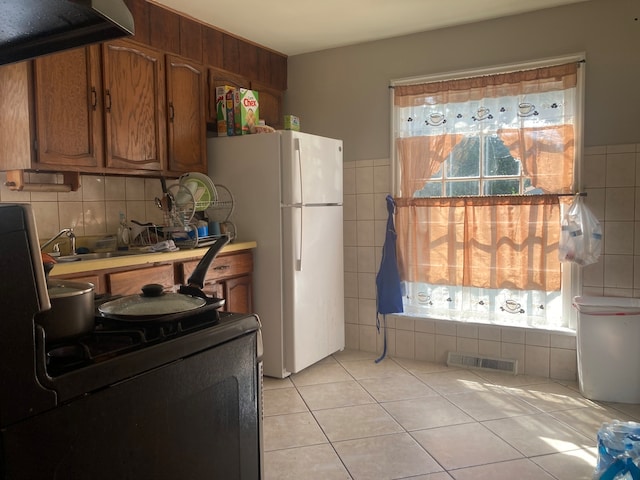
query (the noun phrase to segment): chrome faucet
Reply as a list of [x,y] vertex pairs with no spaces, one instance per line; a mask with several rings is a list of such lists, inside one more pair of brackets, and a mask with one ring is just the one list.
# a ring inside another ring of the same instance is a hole
[[41,246],[41,252],[49,245],[57,239],[65,233],[70,240],[71,250],[70,255],[76,255],[76,237],[74,233],[72,228],[64,228]]

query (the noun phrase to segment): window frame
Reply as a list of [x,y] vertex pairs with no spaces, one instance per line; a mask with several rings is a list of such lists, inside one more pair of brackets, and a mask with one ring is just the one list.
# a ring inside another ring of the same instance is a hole
[[[398,196],[400,191],[400,176],[398,170],[398,163],[396,145],[398,126],[396,120],[394,101],[394,87],[401,85],[409,85],[419,83],[427,83],[511,72],[530,69],[541,68],[573,62],[583,63],[577,72],[575,116],[574,128],[576,141],[574,146],[576,159],[574,168],[573,191],[578,193],[582,189],[582,165],[584,138],[584,114],[586,55],[583,51],[579,53],[525,62],[462,70],[396,79],[392,79],[389,85],[390,127],[391,192],[393,196]],[[577,315],[572,305],[574,297],[581,294],[582,288],[582,270],[572,263],[562,263],[562,316],[569,319],[568,324],[569,328],[575,330],[577,326]],[[561,218],[565,213],[561,210]]]

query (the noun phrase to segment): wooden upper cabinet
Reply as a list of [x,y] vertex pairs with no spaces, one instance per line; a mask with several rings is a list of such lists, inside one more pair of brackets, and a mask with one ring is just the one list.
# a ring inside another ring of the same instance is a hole
[[201,64],[203,60],[203,25],[200,23],[185,17],[181,16],[179,21],[180,35],[180,55],[196,61]]
[[168,131],[168,172],[177,174],[192,171],[207,173],[205,102],[206,94],[206,71],[201,65],[176,56],[167,55],[166,59]]
[[177,54],[180,52],[180,17],[179,15],[156,4],[148,3],[149,23],[149,45],[165,52]]
[[208,70],[208,108],[206,113],[208,122],[213,123],[217,122],[216,103],[216,87],[226,85],[232,86],[236,88],[251,88],[251,81],[247,78],[243,76],[220,68],[210,67]]
[[31,120],[31,97],[30,93],[31,63],[26,61],[0,66],[0,170],[26,169],[31,167],[33,148]]
[[284,118],[282,109],[283,97],[283,92],[270,87],[258,81],[251,81],[251,88],[259,93],[260,116],[260,120],[264,120],[266,125],[279,129],[284,128]]
[[37,140],[37,148],[34,168],[50,169],[60,167],[61,171],[69,167],[102,167],[104,163],[102,89],[100,58],[100,48],[94,45],[37,58],[34,62],[34,88]]
[[154,49],[142,46],[125,40],[103,43],[103,50],[105,121],[106,166],[110,168],[131,169],[145,171],[160,171],[165,167],[166,157],[165,67],[163,54]]

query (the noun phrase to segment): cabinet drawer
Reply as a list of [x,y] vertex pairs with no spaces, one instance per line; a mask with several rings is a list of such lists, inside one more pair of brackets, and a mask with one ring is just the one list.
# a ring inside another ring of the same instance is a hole
[[146,268],[107,274],[107,279],[110,286],[110,293],[116,295],[125,295],[136,294],[140,292],[143,285],[153,283],[162,284],[166,290],[173,290],[174,284],[173,265],[167,264]]
[[[219,256],[214,259],[205,277],[205,282],[210,282],[222,279],[250,273],[253,271],[253,257],[251,252],[239,253]],[[182,283],[186,284],[188,279],[191,275],[199,262],[194,260],[185,262],[181,264]]]

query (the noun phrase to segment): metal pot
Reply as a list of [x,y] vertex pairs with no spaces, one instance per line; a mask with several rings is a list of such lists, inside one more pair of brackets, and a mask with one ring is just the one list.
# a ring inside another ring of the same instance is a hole
[[224,299],[210,298],[202,291],[207,271],[211,263],[217,254],[229,241],[228,236],[222,236],[216,240],[199,262],[188,281],[188,285],[181,285],[178,293],[165,293],[162,286],[157,284],[150,284],[142,287],[142,294],[125,296],[105,303],[98,307],[98,311],[102,317],[115,320],[136,321],[171,321],[197,313],[204,309],[210,309],[220,308],[224,303]]
[[94,328],[95,309],[94,296],[94,284],[86,282],[76,282],[54,279],[49,279],[46,284],[51,304],[51,309],[40,313],[35,316],[35,321],[44,328],[47,341],[55,341],[79,336],[91,332]]

